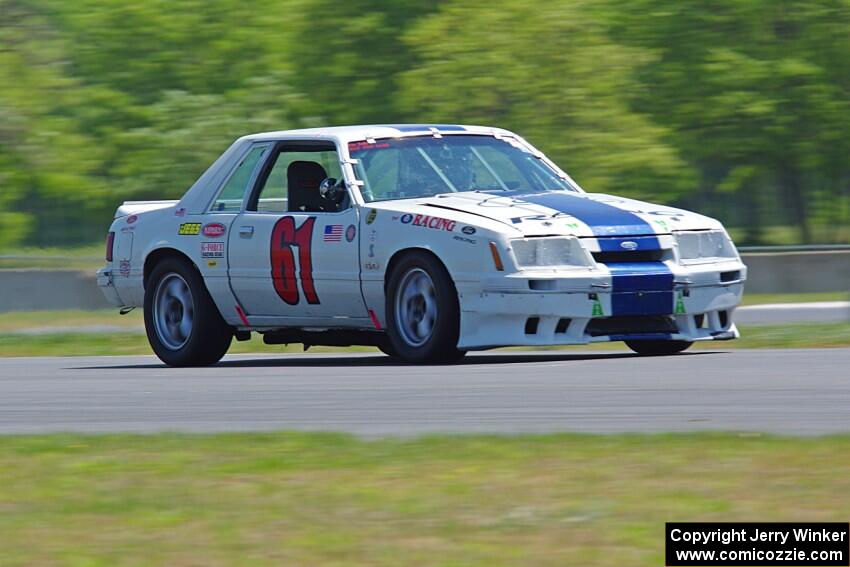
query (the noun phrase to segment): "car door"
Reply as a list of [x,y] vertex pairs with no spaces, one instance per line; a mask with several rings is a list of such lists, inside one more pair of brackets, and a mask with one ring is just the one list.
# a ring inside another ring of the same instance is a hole
[[331,142],[303,141],[283,141],[276,144],[257,177],[253,190],[244,204],[244,209],[234,221],[229,236],[229,273],[232,289],[253,324],[357,326],[369,320],[360,287],[358,212],[347,197],[337,206],[332,206],[319,196],[319,184],[327,177],[341,176],[338,152]]

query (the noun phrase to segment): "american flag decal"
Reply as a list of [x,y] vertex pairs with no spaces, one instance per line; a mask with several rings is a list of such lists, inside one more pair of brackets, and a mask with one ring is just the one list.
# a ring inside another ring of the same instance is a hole
[[342,225],[328,225],[324,227],[323,238],[323,242],[341,242],[342,235],[343,231]]

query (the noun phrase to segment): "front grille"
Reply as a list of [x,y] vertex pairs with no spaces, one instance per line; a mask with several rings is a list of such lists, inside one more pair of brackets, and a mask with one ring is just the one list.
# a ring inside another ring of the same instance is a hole
[[621,335],[655,333],[676,333],[678,329],[674,318],[670,316],[622,316],[618,317],[598,318],[590,321],[586,329],[586,333],[591,336]]
[[637,251],[612,251],[594,252],[592,253],[594,260],[598,263],[621,263],[644,262],[657,262],[663,260],[664,250],[645,250]]

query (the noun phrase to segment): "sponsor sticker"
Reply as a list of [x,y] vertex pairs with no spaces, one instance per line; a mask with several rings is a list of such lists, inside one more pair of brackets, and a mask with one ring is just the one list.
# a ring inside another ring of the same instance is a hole
[[346,239],[348,242],[352,242],[355,238],[356,234],[356,227],[352,224],[347,227],[346,232]]
[[128,216],[126,220],[127,224],[131,224],[135,223],[138,219],[138,216],[134,214],[129,216]]
[[475,244],[477,243],[477,239],[470,238],[458,235],[455,235],[453,238],[454,240],[462,242],[471,244]]
[[375,209],[371,209],[368,214],[366,218],[366,224],[368,225],[372,224],[375,220],[377,216],[377,210]]
[[375,258],[375,251],[374,251],[377,233],[374,229],[370,231],[369,240],[368,256],[371,258]]
[[224,255],[224,242],[201,242],[201,256],[207,258],[222,258]]
[[348,146],[350,152],[365,150],[382,149],[386,149],[390,147],[390,143],[370,143],[366,141],[362,141],[360,142],[350,142]]
[[379,270],[380,266],[378,263],[374,262],[368,262],[364,264],[364,269],[370,271],[375,271]]
[[685,314],[686,312],[685,306],[683,300],[682,292],[678,292],[675,307],[674,314]]
[[211,268],[215,268],[218,266],[218,262],[215,260],[208,260],[207,263],[208,267]]
[[596,300],[593,305],[592,312],[592,316],[595,317],[600,317],[604,316],[604,313],[601,304],[598,300]]
[[409,213],[401,216],[400,222],[404,224],[411,224],[414,226],[418,226],[431,229],[449,232],[453,232],[456,226],[456,221],[446,219],[438,217],[434,217],[427,215],[418,214],[414,215]]
[[125,259],[120,261],[119,266],[119,272],[121,276],[125,277],[129,277],[131,269],[131,262]]
[[179,228],[178,235],[198,235],[201,233],[202,223],[182,223]]
[[220,223],[210,223],[203,226],[202,232],[205,237],[215,238],[223,236],[226,232],[226,226]]

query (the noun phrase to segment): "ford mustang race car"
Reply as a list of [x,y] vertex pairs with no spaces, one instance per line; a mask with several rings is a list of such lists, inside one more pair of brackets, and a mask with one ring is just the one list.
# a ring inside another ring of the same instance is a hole
[[586,193],[566,173],[519,136],[503,129],[453,125],[387,125],[339,127],[264,133],[240,138],[216,160],[179,201],[126,202],[119,207],[107,237],[107,265],[98,272],[98,283],[109,301],[124,311],[142,305],[149,344],[163,362],[176,366],[214,364],[225,354],[234,338],[242,341],[259,332],[267,344],[372,345],[397,358],[423,363],[457,360],[467,351],[514,345],[559,345],[621,340],[639,354],[674,354],[698,341],[736,339],[732,315],[742,296],[747,271],[723,226],[716,220],[678,209],[607,195]]

